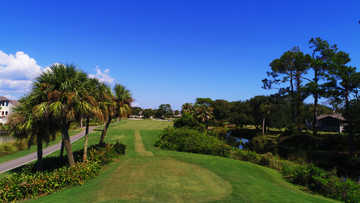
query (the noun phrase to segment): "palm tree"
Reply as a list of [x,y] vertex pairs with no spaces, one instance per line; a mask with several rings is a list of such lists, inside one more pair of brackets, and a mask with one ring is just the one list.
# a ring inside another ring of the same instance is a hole
[[90,95],[89,96],[89,101],[92,101],[92,108],[90,112],[88,111],[82,112],[82,117],[86,117],[85,132],[85,137],[83,153],[83,161],[86,162],[87,160],[88,137],[89,129],[89,125],[90,117],[96,118],[102,120],[104,120],[103,107],[103,103],[106,92],[106,85],[105,85],[98,80],[94,78],[93,79],[89,79],[86,84],[86,91],[88,91]]
[[34,84],[33,91],[38,92],[35,96],[38,102],[33,109],[34,115],[39,119],[48,116],[56,120],[62,135],[62,142],[67,152],[67,156],[70,167],[75,164],[74,158],[73,156],[69,133],[70,124],[75,121],[79,121],[84,112],[93,112],[93,100],[86,90],[87,75],[81,71],[77,70],[75,66],[71,65],[55,64],[50,67],[50,71],[45,72],[37,78]]
[[55,123],[51,118],[43,119],[39,119],[33,116],[32,110],[34,105],[33,104],[32,95],[22,98],[19,103],[21,103],[14,109],[14,113],[10,115],[9,120],[10,134],[15,137],[20,138],[29,138],[28,144],[29,148],[32,145],[34,140],[36,139],[37,147],[37,160],[36,169],[42,169],[43,149],[43,144],[42,146],[43,141],[49,142],[50,140],[54,140],[56,135],[57,128]]
[[194,109],[194,106],[190,103],[186,103],[182,105],[182,109],[181,112],[182,114],[187,113],[193,113]]
[[105,103],[106,109],[106,115],[107,117],[102,134],[100,138],[99,144],[103,145],[108,128],[113,118],[113,117],[117,117],[119,119],[122,117],[126,117],[130,112],[131,111],[131,107],[130,105],[133,100],[131,96],[130,91],[128,90],[123,86],[119,84],[116,84],[114,88],[115,92],[115,97],[109,88],[106,93],[107,97],[107,99]]
[[207,106],[208,105],[195,105],[194,108],[195,116],[199,122],[203,123],[207,125],[209,121],[213,119],[213,110],[212,108]]
[[133,101],[133,99],[129,90],[125,88],[126,87],[120,84],[116,84],[114,88],[115,92],[116,111],[116,116],[119,122],[120,119],[125,117],[125,118],[130,114],[131,110],[131,104]]

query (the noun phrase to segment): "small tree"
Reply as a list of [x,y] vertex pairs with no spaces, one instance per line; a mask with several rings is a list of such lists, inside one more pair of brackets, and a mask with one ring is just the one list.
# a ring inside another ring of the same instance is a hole
[[154,110],[149,108],[150,109],[145,109],[143,110],[144,118],[150,118],[154,116],[155,114]]
[[157,116],[155,117],[162,118],[168,118],[173,116],[173,111],[170,104],[161,104],[155,114]]
[[109,125],[110,125],[113,118],[114,117],[118,118],[118,120],[121,118],[127,117],[131,110],[131,106],[130,105],[133,100],[132,98],[129,90],[125,88],[125,86],[118,84],[116,84],[114,88],[115,94],[114,96],[113,94],[109,88],[107,88],[103,91],[106,91],[105,95],[106,95],[105,107],[106,111],[106,117],[107,117],[103,132],[102,133],[100,139],[99,144],[105,144],[105,139]]

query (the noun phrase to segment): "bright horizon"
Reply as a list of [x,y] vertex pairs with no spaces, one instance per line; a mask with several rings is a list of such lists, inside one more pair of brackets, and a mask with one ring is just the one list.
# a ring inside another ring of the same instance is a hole
[[75,2],[69,1],[47,2],[38,0],[18,2],[8,1],[2,2],[2,19],[3,29],[0,33],[0,95],[17,99],[28,92],[32,82],[45,68],[56,62],[74,64],[83,71],[111,85],[118,83],[125,85],[132,92],[137,106],[156,108],[161,104],[168,103],[176,110],[185,102],[194,102],[196,97],[209,97],[213,99],[225,99],[231,101],[244,100],[256,95],[271,93],[261,88],[261,80],[266,77],[270,62],[294,46],[300,46],[302,51],[309,53],[307,42],[313,37],[318,37],[338,45],[339,49],[349,53],[354,66],[360,67],[360,13],[360,2],[353,0],[346,3],[335,1],[303,1],[295,3],[288,1],[211,1],[121,1],[91,2],[81,1]]

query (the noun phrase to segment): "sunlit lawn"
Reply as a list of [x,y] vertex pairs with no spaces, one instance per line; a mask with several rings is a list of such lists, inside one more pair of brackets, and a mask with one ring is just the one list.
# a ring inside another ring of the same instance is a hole
[[[31,201],[52,202],[277,202],[336,202],[316,195],[312,195],[304,192],[294,185],[287,183],[277,171],[249,163],[220,157],[160,150],[152,146],[158,138],[161,129],[172,123],[148,120],[142,121],[135,121],[125,120],[111,125],[106,141],[111,142],[120,141],[127,145],[127,154],[106,167],[98,177],[81,186],[68,188],[60,192]],[[135,147],[141,141],[148,152],[152,152],[153,156],[144,156],[136,152]],[[100,132],[95,132],[90,135],[89,144],[98,143]],[[73,144],[73,150],[82,149],[83,139]],[[140,133],[140,139],[134,139],[134,132]]]

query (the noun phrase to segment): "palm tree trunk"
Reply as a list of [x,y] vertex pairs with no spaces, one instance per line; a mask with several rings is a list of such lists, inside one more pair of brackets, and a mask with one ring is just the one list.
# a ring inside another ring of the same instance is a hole
[[83,155],[83,162],[86,162],[87,160],[87,155],[88,141],[89,125],[89,117],[86,118],[86,123],[85,138],[84,146]]
[[112,119],[111,116],[109,116],[107,121],[102,132],[102,133],[99,144],[101,145],[105,144],[104,140],[107,133],[107,130],[110,124]]
[[315,70],[314,73],[314,79],[316,87],[314,94],[313,93],[314,98],[314,102],[313,117],[313,121],[312,125],[313,135],[316,136],[317,134],[317,125],[316,127],[317,121],[317,114],[318,100],[319,96],[318,89],[318,70]]
[[302,117],[300,109],[302,104],[301,95],[301,72],[297,70],[296,73],[295,78],[296,76],[296,109],[295,113],[296,117],[296,127],[298,132],[301,132],[301,125]]
[[83,118],[81,116],[80,121],[80,127],[82,130],[83,126]]
[[75,165],[74,157],[73,156],[71,143],[69,133],[68,135],[69,125],[68,123],[65,128],[64,128],[62,133],[64,145],[64,147],[67,153],[68,161],[69,165],[71,166]]
[[43,151],[42,138],[42,137],[38,135],[37,138],[37,162],[36,167],[39,171],[42,167]]
[[63,159],[64,149],[64,139],[62,138],[61,144],[60,157],[62,159]]
[[314,104],[313,119],[312,127],[313,129],[313,135],[316,136],[317,134],[317,125],[316,127],[317,121],[317,113],[318,99],[318,95],[316,95],[318,94],[314,95]]
[[265,121],[266,121],[264,116],[262,123],[262,134],[264,137],[265,133]]

